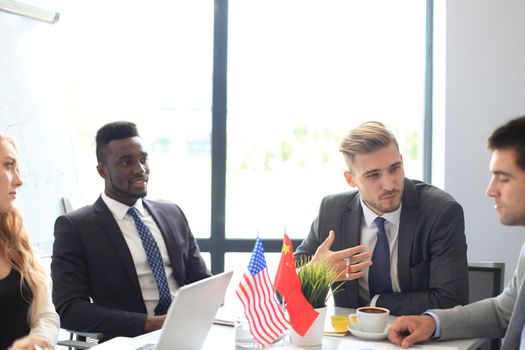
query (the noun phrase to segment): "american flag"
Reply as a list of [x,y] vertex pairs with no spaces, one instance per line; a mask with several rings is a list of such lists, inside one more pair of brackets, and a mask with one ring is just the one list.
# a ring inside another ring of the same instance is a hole
[[240,282],[236,294],[240,299],[244,307],[246,317],[249,323],[251,333],[255,340],[264,346],[269,344],[281,336],[289,327],[289,322],[285,317],[284,313],[279,306],[274,294],[272,284],[270,280],[264,255],[264,248],[261,240],[257,238],[248,268]]

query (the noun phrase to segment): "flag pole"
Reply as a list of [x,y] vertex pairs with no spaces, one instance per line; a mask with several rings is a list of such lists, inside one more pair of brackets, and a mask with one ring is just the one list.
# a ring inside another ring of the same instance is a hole
[[[285,311],[285,297],[281,295],[281,307],[284,314]],[[285,223],[284,230],[284,234],[288,233],[287,232],[286,224]],[[284,235],[283,237],[283,245],[284,243]],[[282,250],[281,253],[282,255]]]
[[[286,315],[286,301],[284,296],[282,295],[280,295],[281,301],[281,309],[284,315]],[[284,344],[287,344],[288,342],[286,337],[287,333],[286,331],[282,336],[281,339],[284,339]],[[287,232],[286,229],[286,225],[285,223],[284,229],[283,242],[283,246],[284,244],[284,238]],[[277,292],[274,285],[274,290]],[[282,248],[281,250],[281,257],[282,255]],[[288,314],[288,318],[289,320],[289,316]],[[293,255],[293,252],[292,253]],[[291,325],[290,326],[291,328]]]

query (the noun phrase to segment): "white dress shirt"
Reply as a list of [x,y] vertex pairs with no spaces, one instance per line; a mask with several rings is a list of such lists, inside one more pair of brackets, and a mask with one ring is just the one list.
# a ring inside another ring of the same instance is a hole
[[[137,274],[142,294],[146,307],[148,315],[154,315],[154,310],[158,303],[159,299],[158,288],[152,271],[149,265],[145,251],[134,221],[132,217],[127,212],[130,207],[109,197],[104,193],[100,196],[113,215],[124,237],[132,256]],[[142,219],[151,232],[160,250],[170,290],[172,297],[177,288],[173,273],[173,268],[169,259],[165,242],[159,229],[152,216],[143,206],[142,200],[137,200],[134,205]]]
[[[398,235],[401,209],[402,205],[394,212],[386,213],[382,216],[385,220],[385,230],[389,242],[390,254],[390,260],[392,287],[393,292],[401,292],[400,288],[397,268],[398,256]],[[379,216],[366,206],[362,199],[360,199],[362,210],[363,208],[363,216],[361,228],[361,244],[366,246],[367,251],[373,253],[377,240],[377,227],[373,221]],[[366,273],[359,281],[359,291],[360,299],[366,302],[370,301],[370,305],[374,307],[379,295],[375,295],[372,299],[369,294],[368,277],[368,273]]]

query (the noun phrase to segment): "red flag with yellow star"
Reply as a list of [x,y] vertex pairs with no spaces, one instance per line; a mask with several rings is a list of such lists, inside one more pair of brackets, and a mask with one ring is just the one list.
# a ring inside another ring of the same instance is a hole
[[299,334],[303,336],[317,317],[319,315],[308,302],[302,293],[300,281],[296,271],[295,261],[293,255],[293,247],[290,238],[285,233],[283,241],[282,253],[279,265],[274,282],[274,286],[279,293],[284,297],[292,328]]

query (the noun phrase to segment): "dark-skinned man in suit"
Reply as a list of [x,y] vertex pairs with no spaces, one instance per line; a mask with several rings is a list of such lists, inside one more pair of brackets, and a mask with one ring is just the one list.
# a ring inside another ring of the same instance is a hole
[[[105,125],[98,130],[96,139],[97,169],[105,184],[104,191],[95,203],[59,217],[56,221],[51,271],[53,282],[53,301],[61,319],[61,327],[78,331],[103,333],[105,340],[117,336],[135,336],[161,328],[173,293],[178,287],[210,276],[184,214],[178,206],[170,203],[145,200],[150,171],[148,161],[148,154],[134,124],[129,122],[114,122]],[[147,234],[150,243],[144,244],[142,234]],[[136,215],[136,219],[130,212],[131,207]],[[151,244],[156,246],[150,254]],[[152,268],[155,264],[161,268]]]

